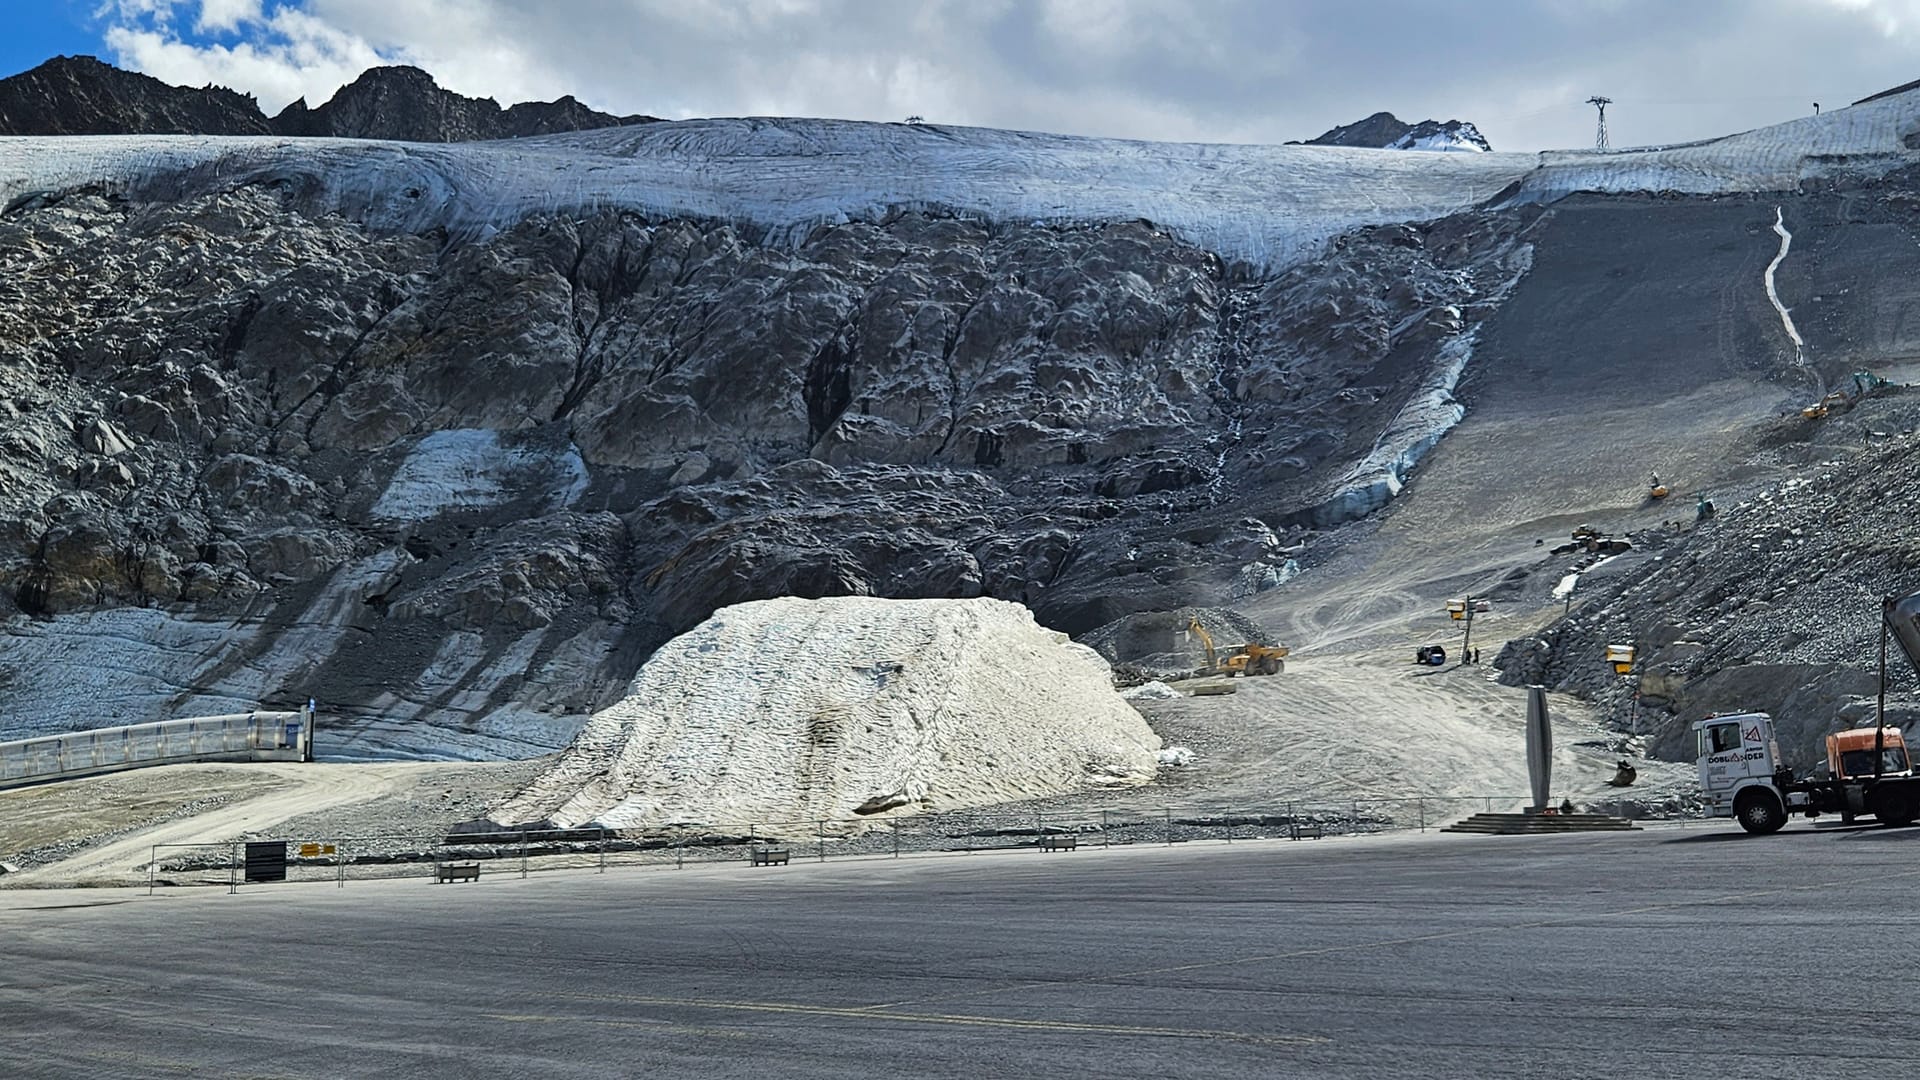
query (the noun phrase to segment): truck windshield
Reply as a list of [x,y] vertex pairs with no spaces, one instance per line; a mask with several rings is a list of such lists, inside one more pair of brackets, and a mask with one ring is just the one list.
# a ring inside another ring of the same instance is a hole
[[1708,753],[1715,753],[1738,749],[1741,744],[1738,724],[1716,724],[1707,729]]
[[[1874,772],[1874,755],[1872,749],[1862,749],[1842,752],[1842,767],[1845,775],[1849,777],[1871,776]],[[1882,773],[1898,773],[1908,769],[1908,763],[1903,748],[1894,747],[1882,749]]]

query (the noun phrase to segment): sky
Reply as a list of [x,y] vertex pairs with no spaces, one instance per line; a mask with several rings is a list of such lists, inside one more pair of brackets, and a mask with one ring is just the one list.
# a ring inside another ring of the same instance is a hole
[[1532,150],[1593,145],[1596,115],[1586,98],[1605,94],[1613,146],[1647,145],[1712,137],[1788,120],[1920,78],[1920,0],[564,0],[1,0],[0,75],[27,69],[58,53],[87,53],[178,85],[220,84],[255,95],[270,115],[300,96],[317,105],[370,65],[411,62],[456,91],[509,104],[571,94],[598,110],[670,117],[770,115],[948,123],[1157,140],[1266,143],[1305,139],[1384,109],[1404,119],[1471,120],[1498,150]]

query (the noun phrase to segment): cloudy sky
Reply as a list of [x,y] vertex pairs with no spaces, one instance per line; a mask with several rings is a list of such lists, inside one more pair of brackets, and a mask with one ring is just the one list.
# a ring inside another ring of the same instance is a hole
[[1920,78],[1920,0],[267,0],[8,0],[9,34],[0,51],[10,73],[59,52],[86,52],[180,85],[222,84],[255,94],[270,114],[301,95],[316,104],[369,65],[415,63],[455,90],[508,103],[571,94],[604,111],[665,116],[786,115],[895,121],[913,113],[935,122],[1157,139],[1251,142],[1298,140],[1383,109],[1406,119],[1471,119],[1499,150],[1591,145],[1595,115],[1585,98],[1605,93],[1615,146],[1702,138],[1774,123]]

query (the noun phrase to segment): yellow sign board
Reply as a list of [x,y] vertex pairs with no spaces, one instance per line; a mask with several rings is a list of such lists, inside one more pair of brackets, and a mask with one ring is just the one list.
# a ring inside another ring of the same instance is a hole
[[1632,672],[1636,654],[1636,648],[1631,645],[1607,645],[1606,650],[1606,661],[1612,665],[1617,674],[1628,674]]
[[332,855],[336,853],[336,848],[334,844],[309,843],[301,843],[298,848],[298,856],[304,858],[310,858],[325,855]]

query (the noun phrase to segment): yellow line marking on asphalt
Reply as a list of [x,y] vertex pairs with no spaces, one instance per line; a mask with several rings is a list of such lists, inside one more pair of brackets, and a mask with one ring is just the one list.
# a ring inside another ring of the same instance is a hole
[[[1312,1045],[1329,1041],[1317,1036],[1245,1033],[1233,1031],[1088,1023],[1041,1019],[953,1014],[873,1012],[871,1006],[833,1006],[796,1003],[689,999],[620,995],[564,994],[556,996],[650,1006],[811,1016],[955,1026],[1005,1028],[1066,1033],[1171,1038],[1220,1039],[1280,1045]],[[621,1025],[647,1023],[639,1021],[601,1020],[587,1017],[494,1014],[490,1018],[503,1021],[612,1023]]]
[[[888,1015],[882,1011],[908,1006],[992,996],[1021,990],[1081,986],[1203,970],[1263,963],[1531,929],[1572,925],[1591,920],[1615,918],[1692,907],[1709,907],[1735,901],[1755,899],[1800,891],[1829,890],[1858,883],[1854,878],[1795,885],[1701,898],[1643,905],[1630,908],[1409,936],[1118,972],[1096,974],[1075,978],[1039,980],[861,1007],[865,1012]],[[1880,881],[1920,876],[1920,869],[1876,876]]]
[[747,1032],[692,1024],[682,1024],[659,1020],[627,1020],[601,1017],[563,1016],[540,1014],[509,1014],[489,1013],[482,1016],[488,1020],[510,1023],[580,1023],[614,1027],[639,1028],[657,1032],[675,1032],[720,1038],[751,1038]]

